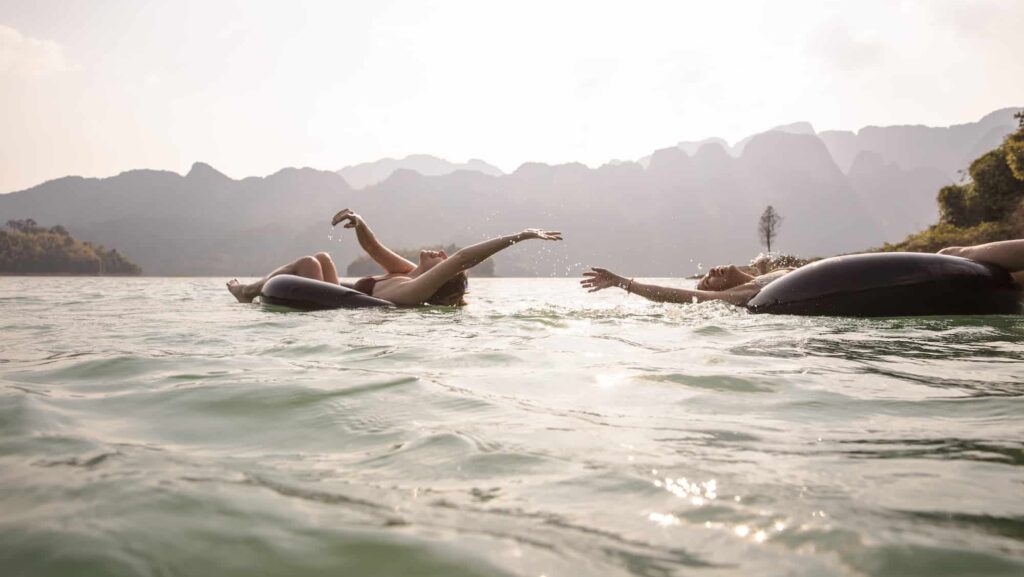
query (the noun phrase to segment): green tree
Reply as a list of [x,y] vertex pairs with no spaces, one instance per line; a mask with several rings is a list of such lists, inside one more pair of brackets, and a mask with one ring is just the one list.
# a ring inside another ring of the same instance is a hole
[[1018,130],[1007,138],[1003,146],[1006,152],[1007,162],[1016,179],[1024,180],[1024,111],[1014,114],[1020,124]]
[[971,185],[954,185],[944,186],[938,193],[938,199],[940,214],[940,221],[957,227],[970,226],[972,219],[968,205],[968,199],[971,194]]
[[1010,168],[1005,150],[999,147],[983,155],[971,163],[969,170],[973,183],[973,193],[968,200],[970,210],[976,218],[976,222],[988,222],[1000,220],[1008,215],[1024,197],[1024,180],[1018,179]]

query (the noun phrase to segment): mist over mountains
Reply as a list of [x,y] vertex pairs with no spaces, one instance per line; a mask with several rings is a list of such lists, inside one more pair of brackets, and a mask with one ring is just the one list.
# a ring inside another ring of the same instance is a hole
[[200,162],[185,175],[165,171],[135,170],[102,179],[68,176],[0,197],[0,220],[33,218],[44,226],[62,224],[77,238],[115,248],[143,267],[146,274],[255,276],[298,256],[328,249],[343,267],[360,253],[352,231],[331,228],[328,221],[339,208],[350,207],[363,214],[382,240],[395,248],[454,243],[464,245],[531,226],[562,230],[568,242],[518,246],[496,257],[498,275],[575,275],[588,266],[601,265],[632,276],[681,276],[713,264],[747,261],[761,250],[756,233],[757,217],[769,203],[785,218],[777,242],[779,250],[808,257],[854,251],[897,240],[936,221],[937,189],[960,178],[956,172],[1015,129],[1014,109],[1002,109],[973,123],[943,128],[916,126],[868,127],[856,132],[817,132],[806,122],[751,136],[732,146],[717,138],[664,148],[637,162],[613,162],[593,169],[577,163],[554,165],[527,162],[508,175],[479,160],[460,165],[424,155],[347,167],[338,172],[287,168],[268,176],[235,180]]

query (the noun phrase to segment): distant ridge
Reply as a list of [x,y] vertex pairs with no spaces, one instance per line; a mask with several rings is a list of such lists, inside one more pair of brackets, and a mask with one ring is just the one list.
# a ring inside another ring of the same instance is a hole
[[935,197],[940,187],[955,182],[976,148],[1013,131],[1012,109],[1003,109],[973,123],[946,128],[912,127],[865,128],[855,133],[817,133],[807,124],[789,125],[744,139],[741,152],[716,138],[653,152],[646,167],[637,162],[615,161],[593,169],[579,163],[552,165],[528,161],[509,174],[473,170],[438,159],[414,167],[391,165],[384,179],[357,189],[338,172],[286,167],[268,176],[232,179],[205,163],[195,163],[185,175],[155,170],[131,170],[109,178],[64,177],[0,197],[0,221],[34,218],[43,226],[62,224],[78,239],[116,247],[150,274],[257,276],[295,257],[329,249],[338,262],[349,262],[360,253],[351,231],[331,230],[328,219],[340,208],[351,207],[365,215],[383,241],[394,247],[466,244],[531,226],[557,228],[571,241],[541,252],[506,251],[496,258],[497,275],[575,275],[588,265],[605,265],[636,276],[690,275],[713,263],[744,262],[760,250],[754,225],[768,203],[786,219],[777,241],[780,250],[804,256],[829,255],[898,240],[937,221]]
[[62,223],[77,238],[116,248],[151,275],[193,275],[216,274],[233,270],[240,274],[255,274],[270,262],[290,258],[295,250],[305,250],[301,240],[308,231],[316,230],[315,238],[326,240],[329,224],[324,224],[324,214],[337,208],[338,199],[353,191],[337,173],[308,169],[285,168],[271,175],[234,180],[205,163],[196,162],[185,176],[170,171],[130,170],[108,178],[63,177],[26,190],[0,196],[0,215],[4,219],[32,218],[48,226]]
[[425,176],[440,176],[460,170],[474,171],[493,176],[499,176],[504,173],[498,168],[479,159],[472,159],[464,163],[454,163],[434,156],[423,154],[418,154],[399,159],[386,158],[371,162],[348,166],[337,171],[353,188],[360,189],[384,181],[395,171],[404,169],[414,171]]
[[[858,156],[863,153],[875,154],[885,163],[895,163],[905,170],[934,169],[952,179],[958,178],[958,171],[963,169],[977,156],[999,145],[1005,136],[1015,131],[1017,125],[1012,115],[1023,109],[1019,107],[1008,107],[991,112],[976,122],[944,127],[931,127],[922,125],[868,126],[856,131],[829,131],[817,132],[809,122],[798,122],[777,126],[765,131],[816,136],[823,141],[833,159],[843,172],[849,172]],[[692,156],[702,147],[708,144],[718,144],[733,157],[739,157],[755,134],[731,146],[721,138],[679,142],[675,147]],[[652,156],[646,156],[637,161],[645,167],[649,165]]]
[[860,153],[869,152],[877,154],[886,162],[895,162],[905,169],[933,168],[941,171],[951,178],[958,178],[957,171],[965,169],[975,157],[999,145],[1004,137],[1016,130],[1017,125],[1013,115],[1023,108],[1013,107],[998,110],[988,114],[977,122],[943,127],[930,127],[922,125],[906,125],[879,127],[867,126],[854,133],[849,131],[824,131],[818,135],[825,143],[836,162],[845,171],[849,170]]
[[[792,134],[816,135],[813,127],[810,123],[801,121],[774,127],[766,131],[752,135],[742,139],[732,146],[724,139],[716,137],[708,138],[697,141],[682,141],[676,144],[674,148],[677,148],[692,156],[707,145],[717,145],[734,157],[740,156],[746,146],[755,136],[769,132],[780,132]],[[646,156],[637,161],[646,167],[652,157]]]

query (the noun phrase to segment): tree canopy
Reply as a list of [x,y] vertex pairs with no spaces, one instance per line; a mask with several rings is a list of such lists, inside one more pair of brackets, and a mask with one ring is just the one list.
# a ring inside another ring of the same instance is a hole
[[1018,119],[1019,127],[1017,132],[1009,136],[1003,146],[1005,150],[1008,164],[1015,177],[1024,181],[1024,112],[1018,112],[1014,117]]
[[943,223],[961,227],[969,227],[988,222],[995,222],[1003,220],[1018,208],[1024,197],[1024,129],[1024,117],[1019,117],[1023,120],[1021,128],[1006,139],[1002,145],[984,154],[972,162],[968,170],[971,182],[947,186],[940,190],[938,199]]
[[0,229],[0,273],[15,274],[35,274],[136,275],[141,273],[141,269],[123,256],[115,249],[107,250],[102,247],[74,239],[64,227],[59,225],[51,228],[40,227],[33,219],[7,221],[5,229]]

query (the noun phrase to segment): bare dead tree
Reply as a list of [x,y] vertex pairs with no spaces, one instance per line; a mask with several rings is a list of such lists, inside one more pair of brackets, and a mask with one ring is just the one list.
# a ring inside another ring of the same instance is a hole
[[758,230],[761,243],[767,246],[767,250],[770,255],[772,241],[777,235],[781,224],[782,218],[771,205],[768,205],[760,218]]

